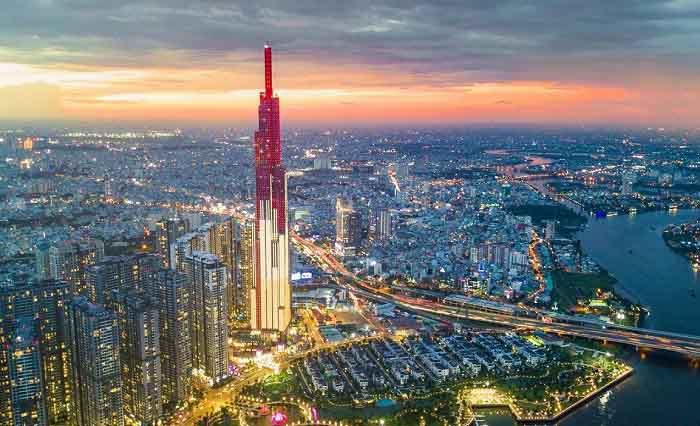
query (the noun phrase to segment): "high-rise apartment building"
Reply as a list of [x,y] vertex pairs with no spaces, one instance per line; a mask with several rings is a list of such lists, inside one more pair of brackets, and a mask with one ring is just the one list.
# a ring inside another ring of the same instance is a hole
[[49,260],[49,274],[52,279],[57,280],[65,281],[71,284],[76,294],[84,294],[86,282],[86,273],[87,267],[100,261],[104,256],[104,244],[98,240],[89,240],[87,241],[66,241],[50,247],[48,252]]
[[162,268],[161,260],[158,256],[151,254],[136,254],[128,256],[109,256],[97,263],[88,267],[86,273],[86,283],[84,295],[93,303],[105,304],[111,295],[113,290],[123,290],[128,291],[136,289],[142,289],[146,282],[153,273]]
[[160,344],[160,309],[145,293],[136,290],[126,291],[114,290],[107,307],[116,313],[119,325],[120,359],[124,413],[131,422],[144,426],[155,426],[162,415],[163,400],[162,395],[161,355]]
[[226,267],[228,276],[227,297],[228,314],[230,318],[234,318],[236,313],[238,293],[238,287],[236,284],[238,281],[238,273],[239,273],[237,261],[238,237],[240,231],[238,224],[234,219],[229,217],[216,224],[215,229],[215,236],[216,242],[212,253],[219,257]]
[[7,373],[9,380],[9,394],[10,412],[9,421],[2,424],[16,426],[41,426],[48,425],[45,396],[43,387],[44,379],[42,372],[42,365],[39,339],[36,333],[35,324],[31,318],[22,318],[16,321],[15,327],[9,342],[0,349],[4,352],[7,360]]
[[192,286],[192,319],[191,323],[192,355],[192,367],[205,374],[215,384],[228,376],[228,319],[227,296],[227,275],[225,267],[218,257],[210,253],[200,252],[195,252],[185,257],[184,264],[185,273]]
[[175,270],[184,271],[184,258],[194,252],[206,252],[216,255],[226,267],[228,278],[228,298],[229,316],[234,317],[238,305],[236,301],[239,297],[238,288],[234,283],[239,282],[238,275],[239,271],[238,267],[239,231],[237,222],[231,218],[227,218],[219,222],[209,222],[184,235],[177,240],[174,247],[175,255]]
[[236,261],[237,267],[236,279],[235,284],[237,288],[235,296],[235,301],[236,305],[235,310],[236,314],[240,317],[245,316],[250,322],[252,290],[255,284],[255,270],[256,266],[255,257],[255,230],[253,221],[246,221],[239,223],[239,228],[236,253],[237,257]]
[[36,274],[39,279],[46,279],[50,278],[50,272],[49,253],[50,245],[45,241],[41,241],[37,243],[34,249],[35,257],[35,270]]
[[172,269],[182,272],[184,272],[185,258],[195,252],[213,253],[215,245],[215,237],[216,233],[214,229],[214,224],[209,223],[199,227],[195,230],[184,235],[177,239],[174,248],[174,266]]
[[164,218],[156,223],[155,236],[155,251],[162,257],[163,267],[171,269],[175,269],[175,244],[178,238],[186,234],[190,229],[189,222],[182,218],[176,216],[169,218]]
[[124,420],[121,373],[120,364],[119,327],[117,318],[115,314],[98,305],[90,303],[85,297],[76,297],[70,305],[69,326],[71,341],[75,401],[79,426],[124,426]]
[[163,401],[166,406],[171,406],[180,401],[186,400],[191,394],[192,357],[191,350],[191,315],[192,287],[190,282],[184,274],[174,271],[165,269],[157,272],[149,282],[148,293],[160,309],[160,341]]
[[[13,337],[17,330],[16,326],[19,321],[31,325],[33,338],[38,345],[41,365],[40,383],[45,407],[45,418],[50,425],[69,425],[74,417],[72,387],[72,377],[70,351],[70,343],[67,333],[67,306],[72,296],[70,285],[65,282],[44,280],[34,282],[30,281],[16,282],[11,285],[0,288],[0,347],[8,347],[13,344]],[[4,409],[9,400],[9,360],[6,356],[12,352],[4,352],[0,357],[0,424],[4,424],[3,414],[10,413]]]
[[287,207],[287,182],[286,171],[281,160],[281,145],[279,99],[273,92],[272,81],[272,48],[266,45],[264,51],[265,73],[265,91],[260,93],[259,116],[259,128],[255,135],[256,200],[255,223],[255,263],[254,286],[251,290],[251,329],[264,331],[285,332],[291,320],[291,295]]

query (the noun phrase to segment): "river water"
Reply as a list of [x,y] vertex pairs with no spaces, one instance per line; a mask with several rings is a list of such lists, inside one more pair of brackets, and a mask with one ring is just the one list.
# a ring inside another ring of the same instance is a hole
[[[661,235],[664,228],[669,224],[694,220],[700,217],[700,210],[688,210],[675,213],[663,212],[646,213],[633,216],[617,216],[601,220],[591,219],[587,229],[579,235],[585,252],[616,277],[624,287],[650,309],[651,315],[645,323],[646,327],[700,335],[700,299],[690,297],[690,288],[700,292],[700,278],[686,259],[667,248]],[[632,353],[628,360],[637,369],[634,376],[610,390],[559,422],[557,426],[700,426],[700,371],[689,366],[685,360],[670,356],[652,355],[643,360]],[[515,422],[502,415],[487,416],[489,426],[510,426]]]

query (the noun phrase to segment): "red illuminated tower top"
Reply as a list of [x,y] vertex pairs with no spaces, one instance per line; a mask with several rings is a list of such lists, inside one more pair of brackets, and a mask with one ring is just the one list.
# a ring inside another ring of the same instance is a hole
[[260,93],[259,116],[259,127],[255,135],[256,169],[256,210],[258,219],[262,219],[265,213],[260,210],[266,201],[270,201],[270,207],[276,211],[278,232],[286,233],[286,189],[284,184],[285,176],[285,171],[281,161],[281,148],[280,127],[279,98],[274,94],[272,84],[272,48],[266,44],[264,50],[265,72],[265,91]]

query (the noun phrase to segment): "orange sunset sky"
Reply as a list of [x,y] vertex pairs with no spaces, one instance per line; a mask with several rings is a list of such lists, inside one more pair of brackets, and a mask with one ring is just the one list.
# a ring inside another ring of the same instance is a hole
[[147,1],[7,0],[0,22],[0,121],[50,121],[165,123],[195,125],[252,124],[256,117],[257,93],[262,86],[262,45],[269,39],[274,49],[274,84],[282,102],[283,124],[315,125],[448,124],[492,123],[603,124],[699,127],[700,110],[700,8],[695,1],[591,1],[576,11],[566,2],[490,1],[365,1],[323,2],[315,0],[242,2],[203,0],[189,2],[159,0]]

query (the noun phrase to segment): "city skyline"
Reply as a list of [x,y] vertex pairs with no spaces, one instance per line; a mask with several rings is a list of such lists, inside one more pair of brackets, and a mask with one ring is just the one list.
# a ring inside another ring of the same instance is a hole
[[0,116],[6,121],[25,122],[39,120],[92,124],[117,123],[252,125],[257,87],[255,50],[265,39],[271,41],[284,68],[275,75],[286,103],[283,113],[289,125],[440,125],[500,123],[566,125],[594,124],[607,125],[698,127],[695,118],[700,109],[697,49],[699,6],[684,1],[602,2],[577,8],[558,2],[547,5],[504,1],[471,4],[416,2],[403,3],[354,1],[341,6],[309,0],[296,4],[268,2],[255,6],[204,0],[176,8],[161,1],[75,4],[57,0],[38,0],[6,4],[0,23]]
[[182,3],[163,0],[6,0],[0,20],[0,426],[396,426],[564,424],[571,426],[698,424],[700,414],[689,395],[700,393],[700,213],[700,75],[700,5],[691,0],[550,1],[520,0],[350,0],[340,3],[315,0],[194,0]]

